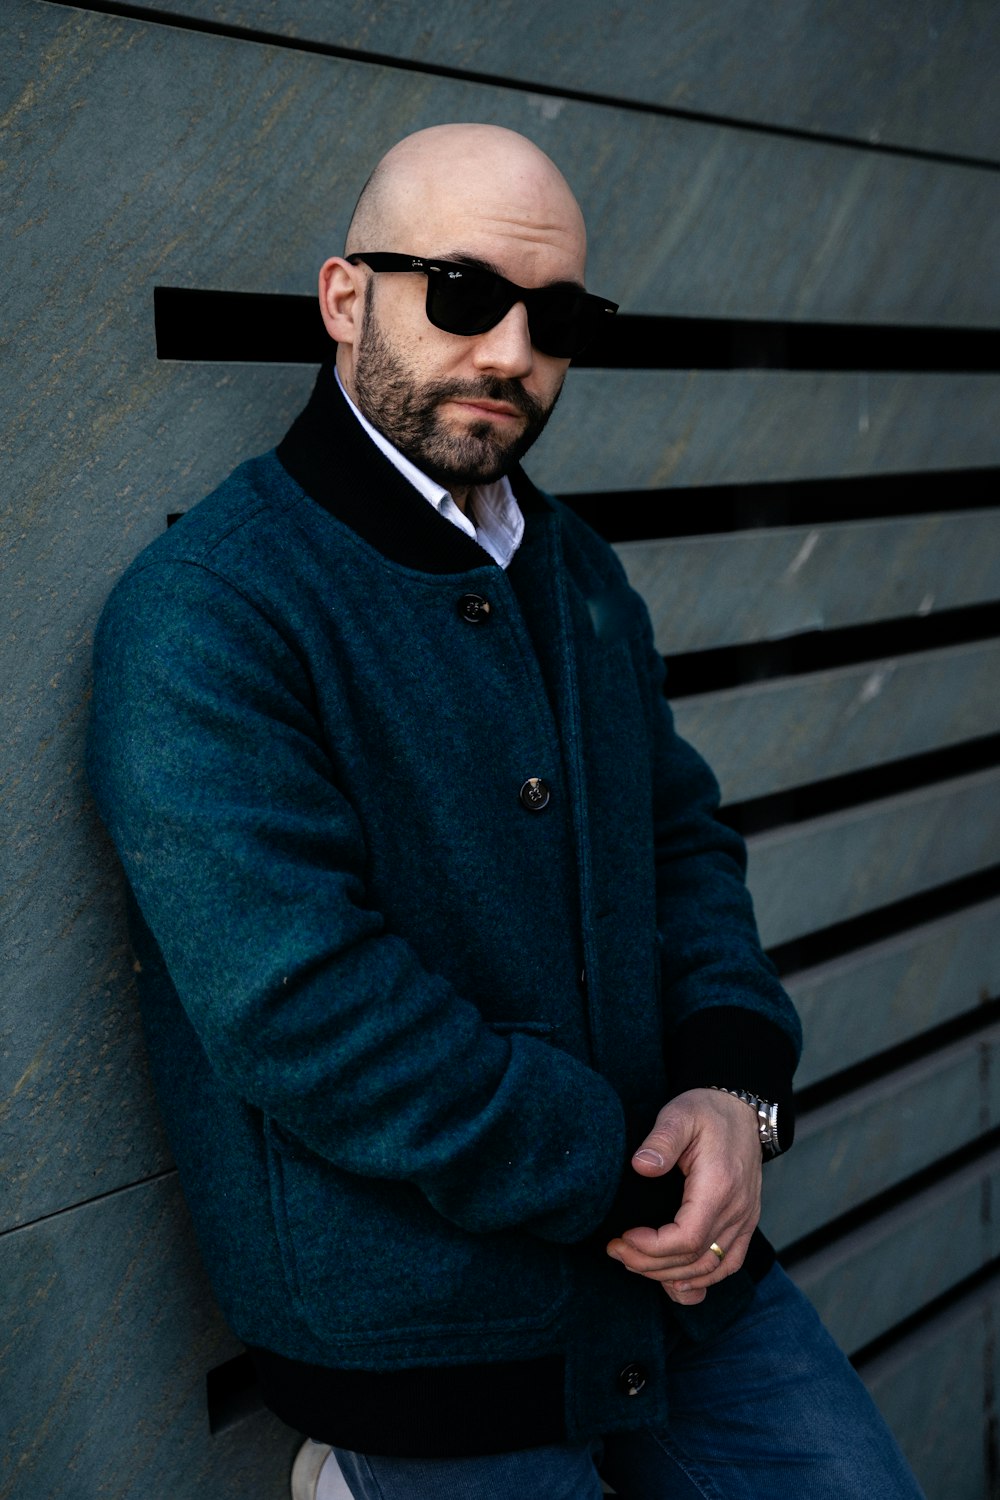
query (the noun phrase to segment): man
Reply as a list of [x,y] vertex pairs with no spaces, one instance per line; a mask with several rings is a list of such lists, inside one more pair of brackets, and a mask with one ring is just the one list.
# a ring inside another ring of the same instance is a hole
[[446,125],[408,137],[385,156],[360,198],[345,249],[320,271],[321,309],[337,355],[279,449],[245,465],[134,564],[113,594],[98,633],[90,777],[128,878],[149,1054],[182,1180],[222,1310],[254,1356],[267,1404],[311,1439],[297,1461],[294,1494],[324,1499],[339,1485],[332,1446],[355,1497],[596,1497],[598,1463],[621,1496],[912,1496],[918,1492],[867,1397],[757,1233],[762,1157],[787,1147],[798,1025],[755,934],[739,840],[715,820],[717,788],[703,761],[674,735],[646,614],[609,548],[563,507],[537,491],[517,464],[550,415],[571,359],[615,307],[584,292],[584,221],[564,178],[531,142],[497,127]]

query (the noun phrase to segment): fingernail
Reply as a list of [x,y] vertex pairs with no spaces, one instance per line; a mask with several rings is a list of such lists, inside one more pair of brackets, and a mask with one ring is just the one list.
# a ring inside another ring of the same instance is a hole
[[664,1163],[662,1156],[657,1152],[648,1148],[643,1148],[634,1153],[634,1160],[639,1161],[659,1167],[663,1167]]
[[688,1283],[674,1283],[674,1290],[682,1293],[686,1293],[691,1290],[691,1285]]

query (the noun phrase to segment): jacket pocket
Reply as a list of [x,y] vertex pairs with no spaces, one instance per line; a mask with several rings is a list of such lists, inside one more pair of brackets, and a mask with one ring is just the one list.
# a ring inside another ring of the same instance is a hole
[[273,1217],[287,1284],[301,1316],[319,1337],[339,1342],[368,1341],[374,1336],[431,1336],[453,1332],[501,1333],[544,1328],[554,1320],[570,1291],[561,1248],[513,1230],[484,1235],[470,1234],[439,1215],[412,1184],[364,1178],[348,1173],[312,1153],[267,1120],[266,1143]]

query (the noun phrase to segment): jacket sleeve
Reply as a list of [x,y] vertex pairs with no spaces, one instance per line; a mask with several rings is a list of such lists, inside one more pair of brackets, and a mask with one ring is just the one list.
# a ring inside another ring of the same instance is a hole
[[622,1106],[608,1082],[567,1053],[531,1036],[499,1036],[443,978],[427,970],[366,902],[364,837],[349,801],[338,787],[314,709],[309,673],[295,650],[255,604],[203,566],[169,561],[135,568],[113,593],[98,629],[88,770],[96,800],[138,904],[214,1070],[236,1094],[290,1131],[314,1152],[352,1173],[412,1183],[444,1217],[475,1233],[518,1227],[556,1242],[581,1240],[601,1221],[618,1186],[626,1154]]
[[642,606],[642,635],[649,682],[653,768],[657,911],[665,1021],[665,1053],[671,1094],[706,1086],[741,1087],[779,1104],[783,1148],[790,1144],[793,1129],[792,1076],[801,1049],[801,1031],[797,1015],[759,941],[750,895],[745,884],[746,850],[742,838],[718,820],[719,786],[705,760],[677,734],[665,692],[666,667],[654,647],[651,624]]

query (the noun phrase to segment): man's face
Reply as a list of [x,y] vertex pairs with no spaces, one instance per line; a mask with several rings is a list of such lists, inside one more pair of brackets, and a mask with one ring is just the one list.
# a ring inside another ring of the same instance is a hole
[[[466,337],[432,325],[426,314],[427,278],[419,273],[378,271],[332,259],[320,274],[328,329],[338,341],[337,367],[346,388],[368,420],[416,464],[454,493],[505,474],[539,436],[561,390],[570,361],[539,352],[532,344],[525,305],[515,302],[493,328]],[[376,221],[356,230],[351,252],[383,252],[472,263],[493,269],[518,287],[534,288],[563,283],[584,284],[586,237],[580,210],[556,168],[522,138],[473,126],[418,134],[395,161]]]
[[[524,307],[512,308],[503,322],[511,321],[511,328],[468,338],[436,331],[425,318],[416,338],[405,340],[398,316],[393,333],[377,312],[381,297],[380,277],[372,276],[366,286],[363,318],[353,369],[354,399],[365,417],[420,469],[448,489],[492,482],[509,471],[539,437],[558,398],[568,362],[523,349],[527,334]],[[423,278],[407,275],[387,278],[394,282],[407,281],[424,297]],[[412,314],[412,296],[404,296],[404,308]],[[471,347],[486,341],[487,355]]]

